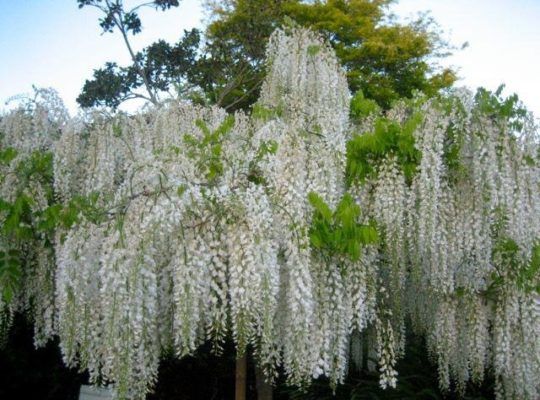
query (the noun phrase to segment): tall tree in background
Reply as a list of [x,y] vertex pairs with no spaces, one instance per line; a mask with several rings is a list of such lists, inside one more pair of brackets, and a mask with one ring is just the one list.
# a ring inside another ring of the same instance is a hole
[[[178,94],[204,104],[216,104],[230,111],[249,108],[258,97],[261,84],[265,76],[265,44],[273,30],[280,25],[295,23],[318,31],[332,44],[340,61],[346,69],[350,89],[354,92],[361,90],[367,98],[375,100],[383,108],[389,108],[392,102],[402,97],[409,97],[417,90],[430,94],[452,85],[456,78],[453,70],[436,68],[435,58],[444,56],[449,47],[435,31],[431,20],[423,17],[409,24],[401,24],[392,19],[389,10],[390,0],[337,0],[315,1],[287,0],[218,0],[205,3],[211,18],[205,32],[205,44],[201,45],[201,34],[198,30],[187,31],[177,44],[171,45],[163,41],[156,42],[139,53],[132,53],[133,65],[124,68],[112,63],[106,64],[104,68],[95,70],[93,79],[86,82],[78,101],[82,107],[103,105],[115,108],[123,101],[139,97],[155,102],[158,93],[175,88]],[[111,3],[92,0],[78,2],[100,7],[107,14],[101,23],[106,32],[121,26],[133,33],[140,31],[140,19],[132,17],[133,11],[127,12]],[[150,4],[163,9],[175,6],[178,2],[156,2]],[[143,85],[151,95],[141,95],[137,90]]]
[[[443,88],[451,86],[456,78],[455,73],[449,69],[439,70],[433,62],[438,57],[444,56],[449,48],[434,29],[433,22],[424,16],[409,24],[401,24],[392,19],[388,7],[394,0],[319,0],[315,1],[283,0],[269,2],[264,0],[225,0],[208,4],[213,19],[206,32],[212,51],[224,49],[230,59],[229,63],[221,68],[223,75],[235,70],[236,76],[219,89],[218,102],[222,106],[236,108],[253,102],[264,72],[261,62],[264,58],[264,42],[276,27],[290,20],[319,32],[332,44],[340,61],[346,69],[350,89],[354,92],[362,90],[366,97],[374,100],[384,108],[390,107],[391,103],[401,97],[410,97],[416,89],[432,95]],[[224,79],[217,74],[216,80]]]
[[[131,99],[140,98],[155,104],[159,103],[158,95],[159,91],[167,91],[172,84],[180,85],[183,77],[183,71],[190,70],[195,58],[195,50],[199,45],[199,35],[198,31],[185,32],[183,39],[173,46],[161,40],[148,47],[141,52],[135,52],[129,40],[129,35],[135,35],[141,32],[142,25],[138,12],[141,8],[150,7],[163,11],[180,5],[178,0],[155,0],[147,2],[142,2],[130,9],[126,8],[122,0],[77,0],[79,8],[90,6],[97,8],[105,15],[98,21],[104,33],[119,30],[132,60],[132,65],[125,67],[120,67],[114,62],[107,62],[103,68],[94,71],[93,80],[87,80],[77,100],[82,107],[88,107],[102,105],[116,108],[121,102]],[[171,60],[176,60],[175,64],[171,65]],[[144,88],[141,94],[140,88]]]
[[259,96],[260,87],[265,76],[265,59],[266,43],[272,32],[286,20],[286,10],[283,3],[290,3],[290,0],[266,1],[262,0],[244,1],[225,1],[207,2],[207,8],[212,19],[206,30],[207,42],[204,55],[201,59],[199,65],[202,77],[199,83],[208,101],[213,102],[229,110],[244,109],[253,104]]

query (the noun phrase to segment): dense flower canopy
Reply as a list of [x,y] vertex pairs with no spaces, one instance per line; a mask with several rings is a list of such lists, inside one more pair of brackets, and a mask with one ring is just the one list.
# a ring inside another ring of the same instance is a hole
[[109,116],[96,112],[69,119],[52,93],[42,91],[40,100],[1,117],[1,196],[2,311],[1,328],[7,328],[15,311],[26,311],[34,318],[36,346],[58,334],[65,363],[89,370],[93,382],[114,382],[118,397],[143,398],[155,381],[161,354],[172,350],[179,356],[190,354],[208,339],[219,352],[226,337],[232,337],[240,355],[250,348],[271,381],[281,366],[290,383],[300,385],[325,374],[335,386],[345,378],[361,331],[378,357],[381,387],[396,386],[395,361],[404,353],[406,326],[426,337],[429,353],[438,365],[441,389],[464,391],[467,381],[480,382],[489,368],[495,374],[497,397],[535,399],[540,395],[540,314],[535,308],[540,278],[540,157],[537,125],[514,98],[502,99],[499,93],[458,91],[437,99],[418,98],[398,104],[384,115],[359,94],[351,100],[345,77],[330,47],[310,31],[293,28],[274,32],[267,49],[269,70],[260,98],[249,115],[175,102],[131,116]]

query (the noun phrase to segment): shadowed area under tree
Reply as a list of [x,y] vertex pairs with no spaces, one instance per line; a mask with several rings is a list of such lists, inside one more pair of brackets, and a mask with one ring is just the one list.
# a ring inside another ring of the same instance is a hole
[[[32,328],[21,316],[17,316],[5,347],[0,352],[0,399],[5,400],[32,399],[37,398],[44,400],[78,400],[80,385],[89,383],[87,374],[80,374],[74,369],[67,369],[62,361],[56,341],[50,343],[44,348],[36,350],[33,345]],[[306,400],[395,399],[403,400],[442,399],[451,400],[456,397],[450,395],[445,397],[439,392],[436,367],[427,358],[423,341],[416,337],[410,337],[407,355],[397,365],[400,376],[396,389],[383,390],[378,387],[378,375],[374,373],[354,371],[334,394],[325,380],[317,380],[304,392],[285,386],[281,380],[274,390],[274,400]],[[220,356],[213,355],[209,344],[200,348],[194,356],[181,359],[166,357],[160,364],[158,380],[153,392],[147,396],[147,400],[226,400],[234,398],[234,374],[235,356],[233,343],[228,343],[224,349],[224,354]],[[480,388],[471,386],[463,400],[485,400],[492,399],[493,381],[487,381]],[[254,368],[251,360],[248,361],[247,399],[256,399]]]

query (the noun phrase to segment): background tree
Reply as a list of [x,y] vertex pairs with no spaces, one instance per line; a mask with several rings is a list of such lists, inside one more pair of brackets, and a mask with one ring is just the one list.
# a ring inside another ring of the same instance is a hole
[[[220,88],[219,104],[228,108],[236,108],[252,103],[264,72],[261,62],[264,57],[264,46],[260,45],[267,39],[275,27],[291,19],[301,25],[319,32],[332,44],[341,63],[346,68],[350,89],[354,92],[362,90],[366,97],[374,100],[384,108],[390,107],[391,103],[401,97],[409,97],[417,90],[432,94],[443,88],[451,86],[457,77],[451,69],[439,70],[433,62],[438,57],[446,55],[449,47],[436,32],[434,22],[424,16],[409,24],[402,24],[395,21],[389,12],[389,6],[394,0],[319,0],[315,1],[285,0],[269,2],[262,0],[231,0],[211,3],[208,8],[214,19],[209,25],[206,32],[211,52],[226,50],[230,58],[222,73],[226,75],[232,70],[236,70],[236,77]],[[216,80],[224,79],[218,73]],[[239,101],[232,93],[241,96]]]
[[[199,40],[198,31],[186,32],[184,38],[178,43],[172,46],[161,40],[148,47],[141,52],[134,52],[128,36],[139,34],[143,27],[137,11],[145,7],[151,7],[157,10],[165,10],[179,6],[179,0],[155,0],[141,3],[130,9],[126,9],[122,0],[77,0],[80,9],[89,5],[102,11],[104,16],[98,21],[104,32],[112,32],[116,29],[120,32],[131,57],[133,64],[127,67],[119,67],[115,62],[107,62],[103,68],[94,71],[93,80],[87,80],[77,100],[80,105],[84,107],[103,105],[115,108],[122,102],[134,98],[141,98],[158,105],[158,92],[168,90],[173,83],[179,84],[182,78],[182,71],[188,69],[183,63],[192,64],[195,56],[194,49],[198,48]],[[177,64],[171,65],[171,59],[180,60]],[[142,87],[145,91],[144,95],[137,90]]]
[[[422,91],[430,95],[453,84],[456,78],[452,70],[438,68],[434,60],[447,54],[449,47],[436,32],[434,22],[425,16],[407,25],[396,22],[389,13],[390,0],[332,0],[322,1],[280,0],[276,1],[254,0],[221,0],[206,3],[211,20],[205,31],[205,44],[201,44],[201,33],[195,30],[186,33],[178,43],[171,46],[161,40],[133,56],[134,64],[125,69],[112,62],[94,72],[94,79],[86,82],[78,101],[83,107],[98,105],[117,107],[122,101],[141,96],[134,91],[144,85],[154,93],[168,90],[172,87],[183,89],[179,93],[201,103],[216,104],[231,111],[248,108],[256,101],[265,73],[265,44],[275,27],[294,22],[320,32],[333,46],[341,63],[346,69],[350,89],[354,92],[361,90],[367,98],[374,100],[386,110],[399,97],[411,97],[414,91]],[[116,20],[122,20],[120,16],[131,13],[117,14]],[[140,30],[140,21],[132,26]]]
[[202,72],[201,79],[197,82],[203,90],[207,101],[214,103],[231,110],[246,108],[255,102],[259,95],[260,87],[265,76],[264,62],[266,46],[262,44],[267,42],[272,32],[283,23],[286,17],[286,10],[283,4],[290,1],[273,1],[256,0],[252,1],[220,1],[206,4],[213,21],[208,25],[205,32],[207,41],[204,54],[199,63],[199,67]]

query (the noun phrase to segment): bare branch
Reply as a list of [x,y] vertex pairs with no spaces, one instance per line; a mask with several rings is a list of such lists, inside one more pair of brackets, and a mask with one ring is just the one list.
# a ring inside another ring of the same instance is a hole
[[[122,17],[123,11],[122,4],[120,0],[116,0],[117,11],[113,14],[113,21],[120,31],[132,60],[139,75],[143,80],[146,89],[149,95],[149,101],[153,103],[154,105],[158,105],[159,103],[154,93],[143,69],[137,60],[135,53],[132,48],[128,36],[127,31],[123,23]],[[109,8],[113,8],[113,6],[109,0],[106,0],[106,3]]]
[[129,9],[128,13],[132,13],[144,7],[148,7],[147,6],[151,7],[155,7],[155,6],[154,2],[150,1],[138,5],[134,7],[130,10]]

